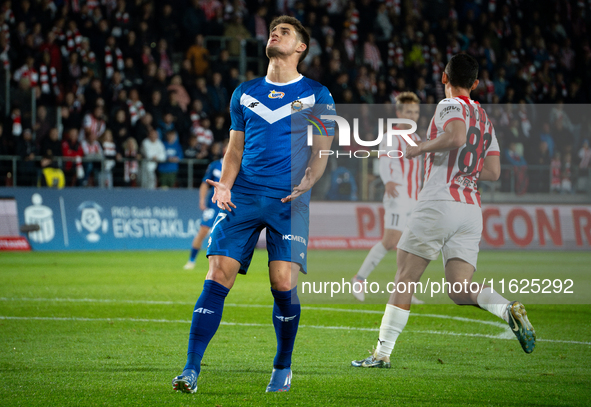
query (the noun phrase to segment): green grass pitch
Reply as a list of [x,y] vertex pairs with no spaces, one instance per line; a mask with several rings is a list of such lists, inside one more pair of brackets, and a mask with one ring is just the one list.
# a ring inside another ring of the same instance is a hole
[[[591,392],[591,305],[525,305],[540,340],[534,353],[526,356],[515,339],[508,339],[499,319],[475,307],[458,307],[448,303],[414,306],[406,330],[399,338],[392,359],[392,369],[358,369],[350,367],[350,360],[362,358],[375,343],[384,303],[361,304],[347,297],[336,303],[311,304],[312,298],[305,298],[293,362],[293,379],[290,393],[268,394],[264,392],[270,376],[275,347],[271,316],[272,302],[266,268],[266,253],[257,251],[247,277],[241,276],[227,298],[222,324],[205,354],[197,394],[174,393],[170,381],[184,366],[190,319],[208,265],[201,253],[194,271],[181,270],[188,252],[29,253],[0,253],[0,406],[243,406],[278,405],[309,406],[482,405],[557,406],[590,405]],[[480,254],[478,275],[500,278],[521,275],[555,278],[565,269],[579,277],[578,287],[589,288],[591,253],[521,252],[485,252]],[[323,276],[351,278],[367,253],[363,251],[310,252],[311,274],[322,268]],[[393,276],[394,254],[388,254],[371,278],[387,280]],[[440,260],[430,265],[424,278],[442,277]]]

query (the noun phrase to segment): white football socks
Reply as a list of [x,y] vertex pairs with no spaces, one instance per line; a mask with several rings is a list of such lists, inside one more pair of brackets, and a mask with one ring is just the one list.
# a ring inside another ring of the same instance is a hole
[[386,255],[388,251],[383,245],[381,241],[374,245],[369,252],[357,274],[357,278],[367,279],[371,273],[374,269]]
[[499,294],[497,292],[493,291],[491,287],[485,287],[479,294],[477,298],[477,302],[479,306],[483,309],[488,311],[502,319],[508,322],[507,306],[510,302]]
[[407,323],[409,317],[410,311],[402,309],[390,304],[387,304],[380,328],[379,338],[376,348],[375,357],[379,359],[389,358],[393,350],[397,338],[404,328]]

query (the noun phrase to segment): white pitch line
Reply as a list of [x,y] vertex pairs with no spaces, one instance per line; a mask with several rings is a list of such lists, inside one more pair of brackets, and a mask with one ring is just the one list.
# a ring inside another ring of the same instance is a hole
[[154,305],[152,304],[163,305],[188,305],[193,304],[186,302],[160,301],[139,300],[127,300],[105,299],[99,299],[83,298],[79,299],[73,298],[25,298],[27,297],[20,298],[0,297],[0,301],[20,301],[43,302],[79,302],[102,303],[116,303],[137,304]]
[[[16,298],[0,297],[0,301],[25,301],[48,302],[76,302],[99,303],[114,303],[133,304],[156,305],[193,305],[193,303],[185,302],[161,301],[139,300],[94,299],[86,298],[79,299],[63,298]],[[512,338],[512,334],[509,327],[505,324],[499,322],[474,319],[436,314],[425,314],[411,313],[412,317],[416,316],[456,320],[456,321],[477,323],[494,326],[502,329],[503,331],[495,337],[501,338]],[[318,307],[302,306],[302,310],[355,313],[383,315],[383,311],[373,310],[351,309],[324,307]],[[261,308],[271,308],[271,305],[253,304],[240,304],[226,303],[224,307]]]
[[[146,300],[133,300],[101,299],[83,298],[79,299],[73,298],[34,298],[26,297],[18,298],[0,297],[0,301],[22,301],[45,302],[74,302],[97,303],[110,303],[133,304],[156,305],[193,305],[192,302],[158,301]],[[499,322],[436,314],[430,314],[410,313],[414,316],[455,320],[463,322],[478,323],[498,327],[504,331],[496,335],[472,334],[462,334],[460,335],[468,336],[472,335],[497,339],[512,339],[514,336],[509,327],[505,324]],[[370,314],[377,314],[382,315],[384,311],[374,310],[352,309],[338,308],[302,306],[303,310],[353,313]],[[225,307],[258,308],[271,308],[271,305],[255,304],[242,304],[226,303]],[[586,342],[568,341],[560,341],[566,343],[580,343],[584,344]],[[354,328],[360,330],[373,330],[373,328]],[[437,333],[437,331],[423,331],[426,333]],[[455,333],[448,333],[451,335]]]
[[[157,301],[145,300],[128,300],[106,299],[98,299],[84,298],[80,299],[64,298],[18,298],[0,297],[0,301],[22,301],[45,302],[76,302],[99,303],[143,304],[146,305],[194,305],[193,302]],[[448,319],[465,322],[471,322],[494,326],[505,330],[509,329],[506,324],[494,321],[479,320],[475,319],[437,314],[427,314],[411,313],[412,316],[417,316],[435,318]],[[350,309],[340,308],[303,306],[301,306],[302,310],[355,313],[383,315],[383,311],[377,310]],[[262,308],[271,308],[273,305],[251,304],[243,304],[225,303],[225,307]]]
[[[96,318],[74,317],[29,317],[7,316],[0,316],[0,320],[29,320],[52,321],[66,321],[89,322],[140,322],[163,323],[178,323],[189,324],[192,322],[188,320],[147,319],[139,318]],[[461,336],[494,339],[512,340],[513,338],[500,337],[496,335],[492,335],[472,333],[460,333],[444,331],[405,330],[410,333],[443,335],[452,336]],[[345,326],[329,326],[307,325],[300,325],[300,328],[335,330],[358,331],[371,331],[378,332],[378,328],[349,327]],[[231,326],[262,327],[271,328],[272,324],[249,323],[227,322],[222,321],[220,325]],[[591,345],[591,342],[569,341],[561,340],[537,339],[538,342],[561,343],[587,345]]]

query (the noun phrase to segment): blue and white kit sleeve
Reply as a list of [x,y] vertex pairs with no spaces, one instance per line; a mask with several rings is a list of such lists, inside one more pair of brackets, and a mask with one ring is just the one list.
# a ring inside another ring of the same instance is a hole
[[[335,136],[335,123],[333,120],[321,119],[321,115],[336,115],[336,109],[334,101],[331,94],[326,87],[322,87],[316,95],[316,101],[313,110],[313,115],[319,119],[323,124],[326,131],[326,136]],[[314,128],[314,135],[318,131]]]
[[244,132],[245,128],[244,114],[242,108],[240,101],[242,94],[242,84],[234,90],[231,100],[230,104],[231,124],[230,130],[239,131]]

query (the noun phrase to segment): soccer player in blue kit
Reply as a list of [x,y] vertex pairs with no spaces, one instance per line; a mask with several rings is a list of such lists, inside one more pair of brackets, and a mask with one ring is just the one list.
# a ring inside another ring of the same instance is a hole
[[[231,119],[230,140],[219,182],[208,181],[215,189],[213,199],[220,209],[212,228],[208,249],[209,269],[203,289],[194,309],[189,338],[187,362],[181,375],[174,378],[172,383],[175,390],[191,393],[197,391],[197,382],[205,349],[219,327],[225,298],[232,287],[238,273],[246,274],[261,230],[266,227],[269,274],[274,304],[272,317],[277,339],[277,348],[267,392],[283,392],[291,389],[291,358],[300,317],[300,306],[297,297],[297,283],[299,271],[306,272],[310,190],[323,174],[327,161],[327,156],[320,157],[319,150],[329,150],[334,136],[334,122],[320,119],[322,115],[336,115],[333,99],[328,90],[320,84],[302,76],[297,70],[297,66],[307,55],[310,37],[299,21],[293,17],[281,16],[271,21],[266,52],[270,61],[266,76],[241,84],[234,92],[230,103]],[[309,146],[307,132],[309,121],[314,121],[315,131]]]
[[[211,200],[214,191],[211,190],[207,180],[211,180],[215,182],[220,181],[223,158],[210,163],[202,180],[199,190],[199,202],[200,208],[203,212],[199,230],[193,241],[189,259],[183,269],[190,270],[194,268],[197,255],[202,246],[203,241],[212,227],[215,219],[219,211],[218,205]],[[225,154],[227,146],[224,145],[222,155]]]

